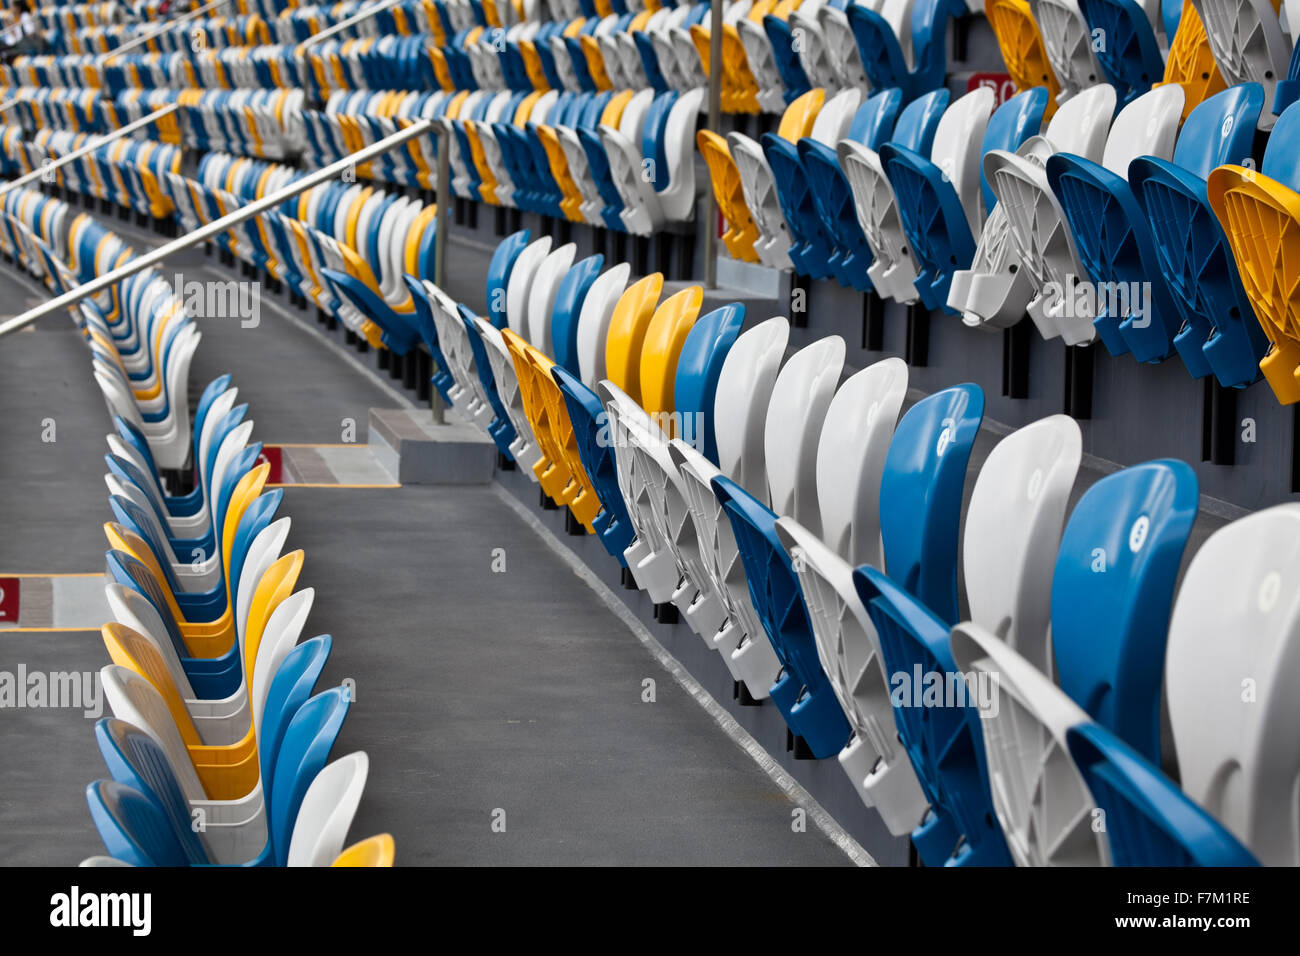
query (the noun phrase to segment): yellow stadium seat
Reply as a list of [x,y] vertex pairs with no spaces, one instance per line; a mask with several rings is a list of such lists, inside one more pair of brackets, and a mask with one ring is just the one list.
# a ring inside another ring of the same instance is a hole
[[754,242],[758,237],[758,230],[745,202],[739,172],[732,158],[725,138],[709,130],[700,130],[697,134],[697,145],[709,168],[715,200],[728,226],[721,238],[731,256],[744,262],[759,262],[753,247]]
[[699,315],[703,300],[703,287],[691,286],[665,299],[656,310],[647,328],[640,352],[639,369],[640,403],[644,411],[654,419],[659,420],[674,411],[674,385],[678,360],[686,340]]
[[[500,330],[513,364],[519,384],[519,391],[524,410],[542,455],[533,466],[534,473],[545,494],[558,505],[564,503],[564,489],[574,480],[564,456],[554,439],[551,427],[549,411],[539,385],[541,373],[539,364],[530,353],[537,351],[510,328]],[[549,365],[545,373],[549,378]]]
[[1300,402],[1300,194],[1252,169],[1230,165],[1212,170],[1206,184],[1209,202],[1223,228],[1237,266],[1243,287],[1272,346],[1259,367],[1280,403],[1285,405]]
[[641,400],[640,375],[640,357],[646,333],[653,318],[664,280],[662,273],[654,273],[629,286],[617,303],[611,318],[606,340],[606,377],[637,402]]
[[825,89],[814,88],[794,100],[786,109],[778,126],[777,135],[791,142],[797,143],[799,139],[810,136],[817,117],[826,99]]
[[1167,56],[1163,83],[1176,83],[1184,88],[1184,103],[1182,119],[1186,119],[1193,109],[1206,99],[1225,89],[1226,83],[1213,57],[1204,25],[1191,0],[1184,0],[1180,22]]
[[393,867],[395,855],[395,842],[390,834],[385,833],[371,837],[352,845],[341,852],[331,865],[333,867]]
[[985,14],[995,34],[1009,75],[1019,92],[1038,86],[1045,86],[1049,94],[1044,119],[1050,118],[1056,109],[1060,85],[1048,58],[1042,35],[1027,0],[988,0],[985,6]]

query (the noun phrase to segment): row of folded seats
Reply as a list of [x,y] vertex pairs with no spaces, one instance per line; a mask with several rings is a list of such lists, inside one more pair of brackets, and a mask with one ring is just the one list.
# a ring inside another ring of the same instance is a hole
[[[331,321],[337,321],[376,347],[386,346],[404,354],[416,338],[403,322],[414,308],[407,286],[412,277],[432,276],[436,207],[411,197],[358,182],[335,181],[317,186],[273,210],[216,236],[216,245],[231,259],[285,287],[302,307],[311,302]],[[301,174],[291,167],[210,152],[200,163],[197,180],[182,175],[167,148],[139,141],[119,141],[104,148],[124,147],[121,157],[110,162],[93,154],[53,172],[55,184],[76,193],[101,198],[156,215],[164,207],[180,233],[190,232],[284,186]],[[169,442],[155,451],[168,468],[180,467],[187,454],[185,435],[171,428]],[[14,136],[6,133],[0,143],[25,157],[25,148],[14,144]],[[148,206],[137,206],[137,191],[148,175],[150,186],[144,192]],[[36,191],[10,194],[27,202],[47,199]],[[35,157],[16,160],[12,171],[18,172]],[[83,282],[97,273],[79,274],[75,282]],[[74,262],[85,259],[78,244]],[[95,222],[84,215],[78,221]]]
[[[201,337],[179,294],[156,270],[145,270],[79,305],[77,324],[91,351],[93,370],[113,419],[105,477],[113,520],[107,524],[106,597],[114,619],[101,630],[111,660],[99,673],[113,717],[98,721],[94,735],[111,777],[86,788],[90,812],[109,855],[85,861],[99,865],[392,865],[394,840],[387,833],[343,849],[364,788],[369,763],[364,751],[326,762],[352,699],[346,685],[312,695],[333,643],[327,634],[298,643],[315,595],[311,588],[295,591],[305,556],[301,549],[283,554],[291,519],[276,516],[284,491],[265,488],[270,469],[229,374],[204,389],[190,423],[187,396],[189,365]],[[60,293],[132,259],[134,251],[94,219],[38,192],[19,189],[4,195],[0,220],[0,253]],[[188,464],[194,472],[194,490],[172,495],[166,480]]]
[[[335,181],[312,188],[278,208],[218,236],[217,243],[233,257],[282,284],[303,303],[309,301],[374,346],[405,354],[416,340],[410,321],[416,309],[408,287],[433,273],[436,207],[408,196],[362,184]],[[182,232],[191,231],[287,184],[299,174],[287,167],[211,153],[201,164],[197,181],[173,173],[168,179]]]
[[[577,92],[648,88],[684,92],[705,86],[710,53],[707,3],[628,11],[581,11],[564,20],[527,19],[509,24],[478,23],[457,27],[444,9],[402,5],[359,26],[363,39],[305,53],[315,72],[334,70],[347,84],[361,81],[349,64],[359,45],[400,36],[431,41],[419,53],[422,80],[448,90],[565,90]],[[801,3],[745,0],[729,4],[724,16],[722,107],[728,113],[777,113],[791,100],[817,86],[834,90],[854,86],[901,86],[911,97],[944,83],[948,20],[973,12],[956,1],[914,3],[892,0],[880,5],[806,0]],[[281,73],[302,72],[303,54],[290,46],[323,26],[303,23],[296,13],[270,21],[214,21],[167,32],[149,44],[150,55],[169,53],[193,64],[214,58],[231,69],[251,59],[250,48],[262,43],[257,59],[279,63]],[[54,56],[24,60],[27,70],[61,69],[60,60],[70,60],[69,68],[81,68],[80,57]],[[269,64],[247,70],[238,82],[254,85],[280,85]],[[98,53],[98,46],[86,36],[72,53]]]
[[[647,236],[668,224],[692,218],[695,204],[695,171],[691,138],[703,92],[655,94],[651,91],[593,94],[426,93],[334,94],[324,112],[300,109],[302,93],[293,91],[155,91],[112,99],[64,95],[32,96],[17,107],[24,128],[71,125],[75,120],[92,127],[139,118],[174,100],[182,103],[175,139],[194,149],[276,158],[294,154],[296,141],[303,143],[301,158],[315,167],[330,164],[397,131],[404,119],[429,118],[447,122],[452,133],[450,157],[453,195]],[[436,186],[436,139],[417,138],[359,168],[358,177],[424,190]]]
[[[181,154],[178,147],[145,140],[119,139],[50,172],[51,185],[111,203],[120,207],[165,223],[173,221],[174,205],[159,183],[166,174],[180,172]],[[19,126],[0,126],[0,175],[19,176],[44,168],[48,162],[89,145],[93,138],[92,134],[46,129],[39,130],[30,140]]]
[[248,45],[213,51],[197,41],[182,52],[43,56],[21,57],[0,70],[0,75],[9,85],[102,87],[112,95],[132,88],[277,89],[298,88],[322,100],[334,89],[430,89],[438,87],[429,53],[432,41],[428,36],[386,37],[323,41],[303,51],[293,46]]
[[[439,391],[458,413],[479,425],[555,505],[602,544],[657,605],[673,605],[752,698],[779,709],[798,757],[838,760],[863,800],[896,836],[908,836],[925,865],[1251,865],[1300,863],[1294,816],[1296,601],[1300,507],[1285,504],[1228,524],[1204,542],[1175,592],[1182,554],[1199,509],[1196,477],[1184,462],[1165,459],[1125,468],[1095,481],[1066,515],[1081,458],[1081,431],[1069,416],[1051,415],[1001,439],[980,469],[965,513],[962,492],[985,401],[977,385],[959,385],[921,399],[905,411],[909,368],[895,357],[845,376],[845,343],[831,335],[787,355],[789,323],[777,317],[743,330],[745,308],[732,303],[701,316],[703,289],[692,286],[665,298],[659,273],[633,282],[626,263],[606,269],[600,254],[575,262],[575,248],[523,232],[503,240],[489,264],[486,316],[477,315],[429,282],[412,284]],[[1175,752],[1161,752],[1162,685]],[[1178,784],[1160,769],[1177,760]]]
[[[1224,387],[1244,387],[1264,375],[1282,402],[1297,400],[1295,336],[1265,274],[1247,291],[1203,184],[1211,170],[1228,163],[1256,164],[1252,140],[1294,96],[1297,82],[1244,82],[1194,103],[1210,87],[1172,78],[1148,91],[1102,83],[1067,94],[1060,82],[1027,90],[994,111],[992,91],[978,89],[949,105],[946,89],[910,101],[896,88],[865,97],[854,87],[829,97],[817,88],[790,103],[778,131],[758,143],[742,134],[698,134],[729,229],[723,238],[732,254],[959,316],[970,326],[1003,329],[1028,313],[1043,336],[1075,345],[1100,340],[1110,352],[1156,363],[1177,353],[1193,377],[1213,376]],[[401,117],[427,116],[451,122],[454,195],[646,235],[693,215],[694,176],[687,135],[703,96],[695,93],[500,92],[334,94],[325,113],[300,111],[309,159],[326,163],[393,131]],[[203,105],[186,106],[190,139],[205,147],[282,157],[293,145],[267,146],[296,112],[285,98],[254,107],[258,93],[193,92]],[[427,189],[431,184],[432,144],[413,144],[375,165],[379,179]],[[1288,123],[1279,123],[1259,164],[1265,177],[1288,183]],[[121,112],[142,112],[173,94],[159,92],[133,99]],[[1071,29],[1080,37],[1088,24],[1076,15]],[[1189,3],[1182,12],[1184,28],[1197,13]]]
[[[947,90],[931,92],[905,105],[897,89],[866,96],[849,89],[829,99],[818,89],[791,104],[778,131],[756,142],[743,134],[697,134],[727,226],[722,239],[731,254],[951,315],[973,328],[1002,329],[1029,317],[1043,338],[1080,346],[1099,341],[1111,353],[1154,364],[1177,355],[1190,375],[1240,389],[1265,376],[1281,403],[1300,400],[1294,375],[1300,353],[1278,297],[1267,286],[1278,259],[1259,260],[1269,242],[1255,246],[1244,217],[1233,220],[1225,184],[1249,177],[1250,183],[1296,184],[1295,148],[1300,112],[1289,106],[1274,118],[1266,86],[1247,81],[1210,96],[1185,113],[1186,90],[1178,84],[1164,84],[1123,103],[1111,84],[1096,84],[1067,99],[1043,126],[1051,100],[1044,86],[1024,91],[995,109],[993,91],[978,88],[950,104]],[[1256,157],[1257,129],[1271,127],[1262,156]]]
[[115,2],[77,3],[43,5],[35,9],[34,15],[41,29],[49,31],[73,32],[84,27],[99,27],[121,23],[131,17],[131,11],[125,5]]
[[670,224],[693,220],[696,202],[694,152],[691,138],[703,100],[703,91],[657,93],[645,89],[618,93],[466,93],[447,95],[429,111],[447,121],[455,138],[449,158],[453,173],[452,190],[456,196],[647,237]]
[[[213,102],[222,104],[221,120],[229,125],[237,119],[251,127],[257,125],[256,109],[239,104],[266,104],[283,115],[285,103],[301,102],[301,94],[289,89],[272,93],[245,91],[238,93],[194,90],[172,91],[168,94],[136,89],[125,91],[113,98],[96,89],[82,88],[42,88],[26,86],[6,89],[1,92],[12,104],[5,116],[32,136],[43,129],[62,130],[77,133],[108,133],[177,99],[183,104],[209,104],[209,112],[214,112]],[[153,121],[142,132],[147,138],[176,146],[182,142],[182,125],[176,114]]]
[[[296,45],[362,11],[364,2],[345,2],[327,6],[305,5],[270,14],[213,14],[167,28],[167,24],[145,23],[66,30],[51,37],[50,50],[52,54],[112,54],[117,48],[146,36],[140,47],[150,53],[190,52],[199,49],[233,48],[275,44]],[[370,38],[427,35],[440,45],[459,30],[474,26],[445,5],[410,0],[394,5],[357,26],[360,36]],[[494,28],[503,26],[495,8],[491,3],[485,11],[484,26]],[[517,20],[511,7],[506,6],[508,22]]]
[[[1263,0],[1208,0],[1131,5],[1111,0],[992,0],[985,12],[1013,79],[1021,89],[1043,82],[1057,101],[1103,79],[1117,86],[1124,101],[1160,78],[1214,89],[1223,82],[1283,75],[1290,46],[1277,11]],[[433,42],[420,58],[444,90],[568,90],[572,92],[649,88],[685,92],[705,84],[709,51],[706,3],[647,10],[576,10],[570,19],[502,21],[500,14],[458,17],[444,4],[412,4],[389,11],[359,27],[367,39],[426,36]],[[943,85],[947,67],[946,48],[949,21],[981,10],[953,0],[885,0],[881,3],[745,1],[729,4],[724,17],[722,101],[726,112],[777,112],[810,89],[899,88],[907,101]],[[216,22],[198,35],[180,27],[151,42],[152,52],[179,51],[193,57],[195,47],[229,43],[234,61],[250,59],[248,46],[305,39],[324,25],[293,12],[271,21]],[[335,54],[312,54],[317,73],[329,67],[343,76],[347,65]],[[246,82],[268,85],[277,81],[269,65],[246,72]],[[291,55],[277,50],[263,57],[291,67]],[[1216,26],[1206,33],[1202,11]]]
[[[108,20],[72,24],[66,21],[48,27],[47,42],[55,54],[103,54],[148,35],[149,40],[141,46],[154,53],[191,50],[197,37],[202,46],[213,47],[299,43],[361,11],[366,5],[364,0],[353,0],[332,4],[248,3],[236,0],[221,11],[165,29],[166,23],[146,22],[141,16],[128,22]],[[457,32],[475,27],[505,27],[521,20],[522,12],[513,3],[416,0],[406,0],[383,11],[358,26],[368,37],[431,34],[440,44]]]

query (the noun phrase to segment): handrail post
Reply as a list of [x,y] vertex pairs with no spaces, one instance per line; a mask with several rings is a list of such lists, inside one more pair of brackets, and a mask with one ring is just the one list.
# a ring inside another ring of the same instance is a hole
[[[444,122],[434,124],[434,131],[438,146],[436,188],[434,263],[434,284],[442,289],[446,276],[446,255],[448,239],[447,231],[449,227],[448,207],[451,201],[449,154],[451,137],[449,124]],[[436,388],[430,390],[430,405],[433,421],[437,424],[445,424],[445,404]]]
[[[721,106],[720,102],[721,42],[723,27],[722,0],[711,0],[710,52],[707,129],[715,133],[720,125]],[[705,289],[715,289],[717,285],[717,208],[714,190],[711,185],[706,192],[705,212],[704,281]]]

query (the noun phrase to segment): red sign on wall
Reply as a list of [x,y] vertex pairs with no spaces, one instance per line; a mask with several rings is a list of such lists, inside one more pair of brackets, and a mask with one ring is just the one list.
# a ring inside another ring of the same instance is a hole
[[15,624],[19,621],[20,603],[20,579],[13,577],[0,577],[0,624]]
[[995,109],[1017,94],[1017,88],[1007,73],[973,73],[968,82],[967,93],[982,88],[987,88],[993,90],[995,97]]
[[282,449],[278,446],[264,445],[257,463],[267,462],[270,466],[267,484],[278,484],[282,482]]

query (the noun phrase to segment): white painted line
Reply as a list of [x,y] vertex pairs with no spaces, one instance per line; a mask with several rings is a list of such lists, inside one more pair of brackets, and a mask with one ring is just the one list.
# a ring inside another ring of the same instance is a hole
[[491,484],[496,495],[528,525],[574,572],[627,627],[657,661],[676,681],[714,720],[731,740],[751,757],[778,787],[798,806],[804,809],[810,820],[857,866],[876,866],[875,861],[859,843],[850,836],[804,787],[795,780],[694,678],[657,640],[643,624],[594,572],[523,504],[494,480]]

